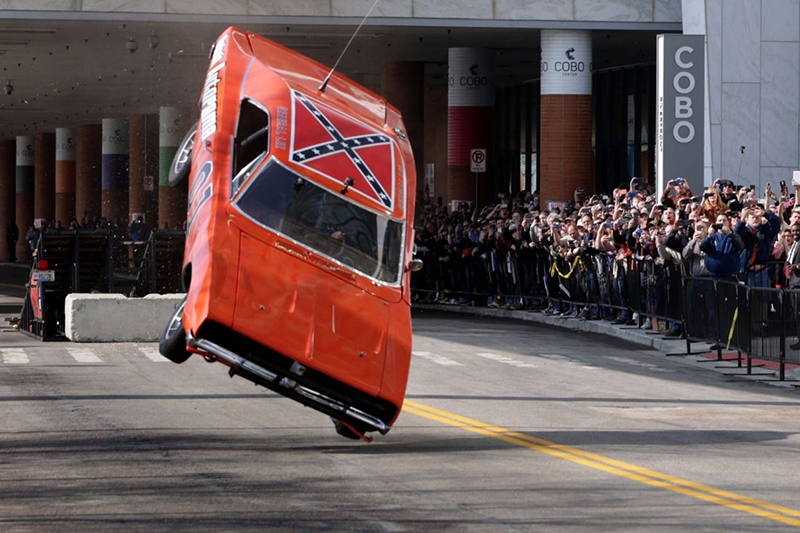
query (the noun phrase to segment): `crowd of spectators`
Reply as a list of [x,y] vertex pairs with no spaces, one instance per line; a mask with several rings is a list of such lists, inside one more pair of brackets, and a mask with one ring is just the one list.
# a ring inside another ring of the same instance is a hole
[[[30,250],[34,251],[37,247],[41,234],[53,230],[57,231],[68,230],[108,230],[115,236],[117,240],[135,243],[143,242],[148,240],[152,230],[145,222],[142,217],[138,216],[128,225],[120,218],[112,219],[102,216],[89,217],[85,215],[80,221],[74,216],[66,228],[61,220],[41,221],[37,225],[30,224],[24,236]],[[9,230],[6,237],[9,256],[12,262],[16,260],[15,248],[20,235],[16,225],[13,220],[8,223]],[[185,224],[176,224],[171,228],[165,222],[160,229],[165,230],[185,230]]]
[[[633,318],[623,309],[598,305],[558,307],[550,294],[537,294],[540,281],[558,274],[564,280],[576,266],[586,272],[585,292],[599,304],[603,301],[625,302],[624,288],[619,281],[632,260],[651,260],[654,264],[671,265],[685,275],[745,283],[753,287],[777,286],[796,278],[800,232],[800,184],[792,184],[794,194],[783,181],[774,191],[769,183],[762,192],[754,186],[736,186],[731,180],[716,180],[712,186],[702,191],[692,191],[682,177],[670,181],[659,195],[639,177],[605,195],[589,195],[577,188],[571,201],[547,209],[536,193],[502,194],[490,205],[475,208],[464,202],[451,209],[441,205],[423,204],[416,225],[416,250],[431,263],[414,281],[419,299],[466,303],[488,294],[488,306],[535,307],[548,313],[632,323]],[[506,286],[486,283],[489,271],[502,271]],[[667,325],[670,335],[679,335],[678,324]],[[598,287],[598,274],[612,282]],[[522,295],[536,298],[509,298],[500,295]],[[604,287],[614,295],[602,300]]]

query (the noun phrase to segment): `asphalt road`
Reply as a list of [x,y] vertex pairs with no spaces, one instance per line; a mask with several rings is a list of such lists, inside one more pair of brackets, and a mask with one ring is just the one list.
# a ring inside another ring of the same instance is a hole
[[508,321],[426,314],[415,316],[414,357],[406,407],[394,429],[370,445],[337,437],[327,417],[238,379],[229,379],[223,366],[193,358],[182,366],[160,360],[152,344],[40,344],[16,333],[0,332],[0,531],[261,531],[268,530],[441,531],[766,531],[800,526],[799,392],[737,381],[701,365],[694,365],[609,340]]

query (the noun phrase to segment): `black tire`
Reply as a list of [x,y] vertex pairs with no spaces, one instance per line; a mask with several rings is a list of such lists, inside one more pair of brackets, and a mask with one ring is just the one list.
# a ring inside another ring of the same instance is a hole
[[187,182],[191,171],[191,160],[197,126],[197,123],[194,123],[182,140],[170,166],[168,179],[170,187],[177,187]]
[[[359,440],[362,438],[349,428],[343,424],[341,420],[334,420],[335,428],[336,433],[346,438],[354,440]],[[357,425],[353,425],[364,434],[366,430],[366,427],[360,427]]]
[[183,310],[186,302],[185,298],[184,300],[172,316],[159,342],[159,351],[164,357],[177,364],[184,363],[192,354],[186,350],[186,337],[183,326],[182,321]]

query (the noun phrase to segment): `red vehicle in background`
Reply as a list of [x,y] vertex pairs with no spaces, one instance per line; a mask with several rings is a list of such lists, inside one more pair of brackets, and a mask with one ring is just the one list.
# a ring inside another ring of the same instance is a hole
[[201,119],[184,140],[171,168],[171,182],[190,179],[183,274],[188,297],[167,326],[160,344],[161,354],[179,364],[193,353],[228,366],[230,376],[238,375],[333,417],[340,435],[366,439],[370,431],[388,432],[402,407],[408,377],[411,345],[409,272],[422,264],[412,259],[415,176],[413,156],[400,113],[377,95],[336,73],[320,91],[329,68],[257,35],[229,27],[215,42],[200,103]]

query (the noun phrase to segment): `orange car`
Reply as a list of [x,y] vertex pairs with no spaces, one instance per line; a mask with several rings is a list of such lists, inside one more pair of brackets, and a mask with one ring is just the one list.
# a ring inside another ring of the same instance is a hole
[[411,336],[409,272],[422,264],[412,258],[415,175],[412,151],[399,112],[377,95],[336,73],[321,91],[328,68],[260,36],[229,27],[215,43],[200,103],[200,120],[181,145],[169,173],[173,184],[189,177],[187,233],[183,272],[188,297],[169,323],[160,343],[160,353],[178,364],[194,353],[228,366],[230,376],[239,375],[331,416],[340,435],[368,440],[366,432],[388,432],[403,404],[410,362]]

